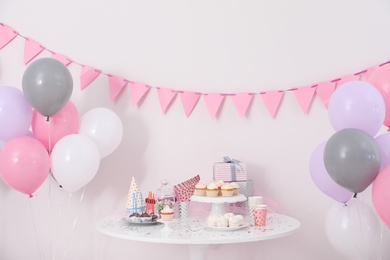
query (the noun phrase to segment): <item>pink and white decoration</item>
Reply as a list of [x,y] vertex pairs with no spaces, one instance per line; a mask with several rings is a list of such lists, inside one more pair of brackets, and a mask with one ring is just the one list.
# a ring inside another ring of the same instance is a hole
[[63,55],[48,49],[41,44],[28,37],[22,35],[3,23],[0,23],[0,50],[18,36],[25,39],[24,56],[24,64],[31,62],[37,55],[46,50],[51,53],[51,57],[60,60],[63,64],[67,66],[72,63],[79,65],[81,67],[80,82],[80,88],[83,90],[91,85],[98,76],[103,75],[108,76],[108,84],[110,96],[110,100],[114,102],[118,100],[125,87],[130,87],[131,91],[131,102],[138,107],[142,105],[141,100],[146,98],[152,88],[157,91],[161,108],[163,113],[167,113],[178,92],[186,118],[191,115],[198,104],[199,99],[203,97],[211,118],[216,118],[223,106],[225,97],[231,97],[239,116],[243,117],[247,114],[255,95],[260,95],[266,106],[271,117],[275,118],[282,101],[284,94],[288,92],[293,92],[296,98],[298,104],[304,114],[308,114],[312,101],[317,94],[326,108],[327,108],[329,99],[336,87],[341,85],[345,82],[364,79],[368,79],[371,74],[380,67],[390,62],[390,61],[364,69],[360,71],[346,75],[341,76],[335,79],[311,84],[307,86],[293,87],[287,89],[263,91],[255,93],[204,93],[197,91],[187,91],[172,89],[160,86],[154,87],[142,82],[136,82],[114,75],[107,73],[102,70],[89,65],[81,64]]

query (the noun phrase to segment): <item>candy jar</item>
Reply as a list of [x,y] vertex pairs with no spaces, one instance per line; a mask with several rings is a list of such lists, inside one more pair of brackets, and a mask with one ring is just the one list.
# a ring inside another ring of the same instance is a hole
[[161,186],[156,191],[156,198],[155,196],[156,202],[156,211],[160,217],[160,211],[166,206],[168,206],[174,209],[174,205],[175,201],[174,191],[172,187],[168,185],[170,183],[165,179],[161,181]]

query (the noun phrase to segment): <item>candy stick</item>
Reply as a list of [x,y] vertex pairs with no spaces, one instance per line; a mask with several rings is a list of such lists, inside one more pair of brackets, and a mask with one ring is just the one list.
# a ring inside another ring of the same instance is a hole
[[152,214],[156,213],[154,212],[155,210],[155,197],[153,192],[152,195]]

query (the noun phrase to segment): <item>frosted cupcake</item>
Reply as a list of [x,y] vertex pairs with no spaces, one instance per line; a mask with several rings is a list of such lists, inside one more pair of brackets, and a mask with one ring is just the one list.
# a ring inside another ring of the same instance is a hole
[[217,186],[219,191],[219,195],[221,195],[221,187],[226,183],[222,180],[219,180],[214,182],[216,186]]
[[240,186],[235,182],[232,182],[230,183],[231,185],[234,189],[233,195],[238,195],[240,190]]
[[163,221],[172,221],[174,216],[174,212],[172,208],[167,205],[160,211],[161,219]]
[[219,192],[219,190],[216,184],[214,183],[210,183],[207,185],[206,192],[206,196],[211,197],[217,197]]
[[234,190],[235,190],[231,185],[230,183],[225,183],[221,188],[221,193],[223,197],[229,197],[233,196]]
[[206,192],[207,186],[206,184],[200,181],[195,185],[195,188],[194,195],[199,196],[206,196]]

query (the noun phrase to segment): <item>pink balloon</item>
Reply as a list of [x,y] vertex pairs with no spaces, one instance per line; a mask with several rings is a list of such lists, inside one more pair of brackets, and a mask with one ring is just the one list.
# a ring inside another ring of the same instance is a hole
[[50,169],[50,158],[48,153],[44,146],[37,140],[31,137],[25,136],[17,137],[5,143],[0,153],[0,175],[6,184],[16,190],[29,195],[31,198],[33,192],[34,192],[40,187],[47,177]]
[[386,225],[390,228],[390,188],[389,190],[390,184],[390,167],[386,167],[380,172],[376,178],[373,183],[372,192],[372,199],[374,207],[379,216]]
[[384,125],[390,127],[390,64],[388,64],[380,67],[374,71],[368,79],[368,82],[373,85],[376,89],[378,89],[382,96],[384,100],[385,104],[385,114]]
[[310,158],[309,168],[312,180],[319,189],[324,193],[333,199],[339,202],[344,203],[348,202],[352,197],[353,193],[341,186],[336,183],[330,176],[327,171],[325,167],[324,160],[324,149],[327,142],[323,142],[316,147],[312,154]]
[[56,143],[65,136],[70,134],[74,134],[78,131],[79,127],[79,117],[77,109],[71,101],[67,101],[69,102],[55,114],[49,118],[49,122],[46,117],[40,114],[36,111],[33,112],[32,129],[35,135],[35,138],[41,142],[45,146],[48,151],[51,151]]

